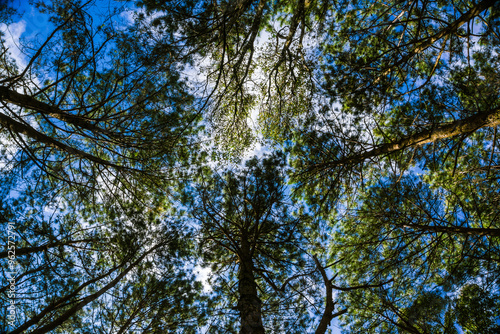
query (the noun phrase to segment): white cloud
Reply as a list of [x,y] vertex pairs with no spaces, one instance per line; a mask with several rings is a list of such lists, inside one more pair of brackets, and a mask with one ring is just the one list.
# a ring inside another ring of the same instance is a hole
[[197,278],[202,283],[204,292],[208,293],[212,291],[212,287],[210,285],[208,281],[209,277],[212,272],[210,268],[202,267],[198,265],[196,267],[195,265],[195,270]]
[[13,58],[20,69],[24,68],[27,64],[25,55],[22,52],[20,48],[20,39],[21,35],[25,32],[26,28],[26,23],[23,19],[21,21],[8,25],[1,23],[0,26],[0,31],[4,32],[5,45],[8,49],[12,58]]

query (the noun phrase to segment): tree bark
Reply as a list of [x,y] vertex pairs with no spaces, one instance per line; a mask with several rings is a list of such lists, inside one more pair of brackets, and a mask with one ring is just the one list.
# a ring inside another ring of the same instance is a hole
[[333,319],[344,314],[348,312],[348,309],[344,309],[337,312],[333,314],[335,307],[336,303],[333,299],[333,290],[346,291],[356,290],[361,289],[365,289],[377,287],[381,287],[386,284],[393,282],[393,279],[388,280],[388,281],[376,284],[368,284],[356,286],[346,287],[342,287],[336,286],[332,283],[332,279],[329,279],[324,267],[320,263],[316,256],[313,256],[317,268],[320,272],[324,282],[325,286],[326,293],[325,304],[325,309],[319,324],[314,334],[323,334],[327,332],[328,327]]
[[[68,246],[79,243],[96,241],[94,240],[96,239],[84,239],[80,240],[72,240],[64,242],[65,241],[59,241],[51,243],[49,243],[39,246],[19,248],[15,250],[15,254],[16,256],[39,252],[43,250],[47,250],[50,248],[52,248],[60,246]],[[0,252],[0,258],[6,258],[10,255],[8,251],[3,251],[5,252]]]
[[434,35],[429,37],[426,41],[414,49],[412,52],[413,55],[421,52],[432,45],[438,40],[457,31],[461,26],[478,16],[484,11],[495,4],[499,0],[483,0],[477,4],[467,12],[455,21]]
[[53,138],[38,131],[29,125],[21,123],[2,113],[0,113],[0,125],[17,134],[22,134],[41,143],[43,143],[49,146],[65,152],[77,157],[83,158],[104,166],[108,166],[120,170],[134,170],[124,166],[117,165],[113,163],[68,145]]
[[243,238],[239,256],[240,264],[239,262],[238,285],[239,299],[237,307],[240,313],[241,325],[240,334],[263,334],[265,333],[262,320],[261,301],[257,293],[257,286],[255,282],[252,257],[248,240],[247,241],[244,235]]
[[348,310],[344,309],[334,313],[336,303],[334,302],[333,297],[333,289],[335,288],[331,281],[328,277],[324,268],[319,261],[316,256],[313,256],[316,265],[322,276],[325,286],[326,293],[325,302],[325,308],[319,324],[316,329],[315,334],[324,334],[328,329],[328,327],[333,319],[348,312]]
[[470,133],[475,131],[483,127],[494,127],[500,125],[500,109],[494,109],[478,113],[469,117],[446,124],[439,125],[431,129],[414,134],[394,142],[379,145],[373,149],[368,151],[350,156],[334,161],[324,163],[325,167],[333,167],[359,164],[368,159],[381,156],[399,151],[409,147],[415,147],[434,142],[440,139],[450,138],[458,135]]
[[[326,294],[325,301],[326,303],[324,311],[319,324],[316,329],[315,334],[325,334],[330,324],[332,319],[337,316],[341,314],[334,314],[335,304],[333,300],[333,289],[332,284],[326,273],[325,269],[321,265],[318,259],[314,256],[313,258],[315,262],[317,267],[321,274],[325,285]],[[342,314],[348,312],[345,310]]]
[[461,16],[455,21],[435,34],[426,38],[412,50],[406,55],[396,62],[390,65],[390,67],[381,74],[374,82],[375,83],[379,81],[382,77],[395,69],[399,68],[403,64],[409,61],[413,57],[430,47],[437,41],[457,31],[460,27],[478,16],[484,11],[494,5],[497,0],[483,0]]
[[91,123],[92,119],[70,114],[62,110],[57,107],[38,100],[31,96],[22,94],[3,86],[0,86],[0,100],[24,108],[30,109],[73,125],[80,128],[88,130],[96,134],[98,133],[113,137],[119,137],[118,134],[99,127]]

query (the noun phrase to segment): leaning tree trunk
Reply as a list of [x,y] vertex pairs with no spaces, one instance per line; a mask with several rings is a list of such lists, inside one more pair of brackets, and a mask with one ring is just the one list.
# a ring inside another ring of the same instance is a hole
[[[493,109],[486,111],[477,113],[469,117],[449,123],[442,124],[435,127],[406,137],[394,142],[382,144],[368,151],[324,163],[321,167],[351,166],[361,163],[367,159],[383,156],[411,147],[415,147],[434,142],[439,140],[470,133],[484,127],[495,127],[500,125],[500,109]],[[315,167],[318,168],[317,164]]]
[[253,263],[250,250],[250,246],[248,240],[242,240],[238,278],[238,285],[239,299],[237,307],[240,313],[241,327],[240,334],[264,334],[264,329],[262,320],[261,301],[257,293],[257,286],[255,282],[253,268]]

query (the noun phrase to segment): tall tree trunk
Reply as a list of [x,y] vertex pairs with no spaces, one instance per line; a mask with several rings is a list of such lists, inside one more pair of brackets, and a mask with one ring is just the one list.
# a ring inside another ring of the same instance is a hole
[[326,295],[325,300],[325,308],[319,324],[316,329],[315,334],[325,334],[327,331],[330,324],[333,319],[343,314],[347,313],[348,309],[344,309],[338,312],[334,313],[336,303],[333,299],[333,291],[334,287],[331,281],[328,277],[326,273],[325,269],[320,263],[315,255],[313,258],[316,264],[317,268],[320,272],[322,276],[323,280],[325,284]]
[[435,127],[406,137],[394,142],[382,144],[376,147],[371,150],[336,160],[327,162],[321,165],[315,165],[314,168],[325,167],[350,166],[361,163],[368,159],[382,156],[396,152],[411,147],[415,147],[463,134],[471,133],[483,127],[495,127],[500,125],[500,109],[494,109],[481,112],[466,118],[449,123],[442,124]]
[[111,137],[119,137],[119,133],[115,133],[100,127],[96,126],[97,120],[77,115],[73,115],[63,110],[59,109],[59,107],[42,102],[31,96],[21,94],[4,86],[0,86],[0,101],[7,103],[11,103],[22,108],[30,109],[38,112],[44,115],[49,116],[73,125],[80,128],[88,130],[96,134],[98,133],[107,135]]
[[257,286],[255,282],[253,268],[253,263],[249,243],[247,239],[243,237],[241,248],[238,278],[238,285],[239,299],[237,307],[240,313],[241,325],[240,334],[263,334],[265,333],[262,320],[261,301],[257,293]]
[[81,158],[84,158],[96,163],[106,166],[110,166],[119,170],[130,169],[126,167],[117,165],[111,162],[98,157],[66,144],[47,135],[37,130],[26,123],[21,123],[2,113],[0,113],[0,126],[1,126],[16,134],[22,134],[41,143],[43,143],[49,146]]

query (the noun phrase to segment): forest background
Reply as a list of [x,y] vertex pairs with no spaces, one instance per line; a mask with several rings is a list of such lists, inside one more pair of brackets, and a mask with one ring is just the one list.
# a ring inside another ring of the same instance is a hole
[[324,333],[341,330],[346,333],[497,333],[500,329],[500,186],[499,140],[500,108],[500,2],[490,0],[334,1],[324,0],[144,1],[40,1],[0,1],[0,225],[0,299],[0,333]]

